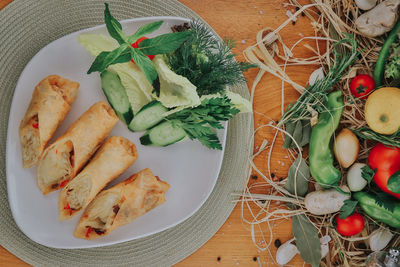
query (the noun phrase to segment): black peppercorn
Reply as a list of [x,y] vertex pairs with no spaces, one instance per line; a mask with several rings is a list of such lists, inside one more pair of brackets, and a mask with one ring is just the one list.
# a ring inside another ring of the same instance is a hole
[[276,239],[274,242],[275,247],[278,248],[281,246],[281,242],[280,239]]

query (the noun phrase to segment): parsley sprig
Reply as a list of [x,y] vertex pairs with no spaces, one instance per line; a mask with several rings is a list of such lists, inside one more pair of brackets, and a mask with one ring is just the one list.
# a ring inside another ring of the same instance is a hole
[[88,74],[96,71],[101,72],[105,70],[109,66],[113,64],[129,62],[132,58],[143,72],[151,84],[157,77],[157,72],[151,60],[145,55],[151,55],[169,53],[175,50],[187,40],[191,34],[191,32],[184,32],[170,33],[144,40],[138,45],[138,48],[134,48],[130,45],[135,42],[140,38],[155,31],[162,25],[163,21],[158,21],[142,26],[132,35],[128,36],[123,32],[121,23],[111,15],[108,4],[105,2],[105,12],[104,10],[106,28],[111,37],[115,39],[119,44],[120,46],[112,51],[104,51],[99,54],[94,61],[88,71]]
[[212,149],[223,149],[217,135],[215,129],[222,129],[223,127],[220,121],[226,121],[233,117],[236,114],[240,111],[234,107],[229,98],[224,97],[222,98],[207,98],[203,100],[199,106],[189,109],[185,109],[170,115],[166,119],[171,121],[178,127],[180,127],[185,130],[190,139],[197,139],[204,145]]
[[358,203],[358,201],[356,201],[348,199],[349,200],[345,200],[343,205],[340,210],[340,213],[339,218],[341,219],[345,219],[349,216],[353,214]]

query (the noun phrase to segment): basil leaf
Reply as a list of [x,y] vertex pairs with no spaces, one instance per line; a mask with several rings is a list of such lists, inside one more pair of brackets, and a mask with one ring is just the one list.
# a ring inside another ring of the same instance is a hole
[[392,175],[389,179],[387,185],[387,187],[391,192],[396,193],[400,193],[400,171],[398,171]]
[[137,41],[137,40],[145,35],[149,34],[153,32],[159,28],[162,25],[163,21],[155,21],[157,22],[150,23],[141,27],[132,35],[128,37],[128,43],[132,44],[133,43]]
[[318,231],[312,223],[308,219],[303,213],[299,215],[293,216],[292,221],[292,229],[294,236],[296,240],[296,245],[300,253],[300,255],[305,262],[310,263],[314,267],[319,267],[321,259],[321,246],[320,241],[318,235]]
[[109,8],[108,3],[105,3],[105,9],[104,13],[105,17],[105,23],[108,31],[111,37],[112,37],[119,42],[118,43],[122,45],[122,44],[126,42],[126,37],[122,30],[122,26],[121,25],[111,14]]
[[145,55],[142,52],[132,48],[131,51],[131,57],[143,72],[146,76],[147,78],[150,82],[152,84],[155,79],[156,79],[158,75],[156,70],[151,60]]
[[139,43],[139,48],[144,54],[149,55],[164,54],[169,53],[175,50],[180,47],[182,43],[186,41],[190,36],[192,32],[186,31],[184,32],[180,32],[164,34],[150,39],[146,39]]
[[349,216],[353,214],[358,203],[358,201],[355,201],[347,199],[348,200],[345,200],[343,205],[342,206],[340,210],[340,213],[339,218],[341,219],[345,219]]
[[89,74],[93,72],[99,71],[100,72],[104,71],[107,67],[113,64],[126,62],[130,60],[130,58],[128,59],[126,55],[126,54],[129,50],[128,51],[129,47],[127,44],[124,44],[112,51],[104,51],[99,54],[94,61],[91,66],[87,73]]
[[[306,162],[302,157],[298,157],[293,163],[289,169],[288,177],[287,181],[285,185],[285,189],[289,191],[292,195],[293,194],[297,193],[298,196],[305,196],[308,191],[308,187],[310,176],[310,172],[309,167]],[[297,169],[297,174],[296,172]]]
[[120,56],[113,61],[110,65],[120,63],[125,63],[130,61],[131,59],[130,49],[126,49]]

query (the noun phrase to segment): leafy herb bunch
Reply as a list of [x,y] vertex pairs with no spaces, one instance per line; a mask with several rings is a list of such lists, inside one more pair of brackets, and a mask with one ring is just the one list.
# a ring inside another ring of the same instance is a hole
[[220,93],[224,91],[226,85],[233,85],[241,82],[245,82],[242,72],[254,66],[245,62],[241,62],[237,63],[234,58],[232,51],[234,44],[233,40],[227,39],[221,42],[202,24],[197,21],[190,22],[190,29],[182,32],[191,32],[191,34],[185,42],[177,49],[173,52],[167,55],[167,61],[171,68],[174,72],[187,78],[193,84],[197,87],[197,92],[199,96],[211,94]]
[[138,48],[133,48],[132,45],[134,43],[140,38],[155,31],[162,25],[163,21],[157,21],[140,27],[133,35],[127,36],[122,30],[121,24],[111,15],[108,4],[105,2],[105,9],[104,13],[106,26],[109,34],[113,38],[118,42],[120,46],[112,51],[104,51],[99,54],[94,61],[88,71],[88,74],[98,71],[100,72],[104,71],[107,67],[113,64],[129,62],[132,59],[139,67],[143,71],[147,78],[151,84],[157,78],[158,74],[151,60],[146,55],[166,54],[171,52],[178,48],[184,41],[188,39],[192,32],[181,32],[164,34],[150,39],[146,39],[139,43]]
[[[323,104],[327,100],[327,96],[331,90],[333,86],[339,82],[348,69],[349,66],[353,64],[360,54],[357,50],[358,45],[354,37],[346,33],[346,38],[343,39],[334,44],[333,57],[334,55],[334,63],[324,78],[316,81],[313,85],[309,86],[294,104],[288,106],[279,123],[280,125],[285,124],[288,122],[295,122],[302,119],[307,119],[311,118],[311,110],[316,110],[319,114],[327,109]],[[351,47],[350,51],[343,48],[347,45]]]

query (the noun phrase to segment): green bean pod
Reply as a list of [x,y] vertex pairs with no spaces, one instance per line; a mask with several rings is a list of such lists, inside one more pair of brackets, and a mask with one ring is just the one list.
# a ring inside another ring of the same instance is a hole
[[400,201],[393,199],[396,203],[395,203],[393,211],[390,211],[381,206],[377,204],[376,197],[368,193],[364,192],[357,192],[352,195],[354,199],[358,200],[362,209],[366,214],[375,219],[388,225],[396,228],[400,228]]
[[338,127],[341,116],[344,109],[344,104],[341,91],[336,91],[329,94],[327,102],[325,104],[326,110],[320,113],[318,119],[318,123],[312,127],[311,136],[309,146],[309,153],[310,171],[313,178],[321,185],[325,187],[329,187],[338,183],[340,179],[341,175],[340,171],[333,166],[334,159],[331,144],[332,137],[337,127]]

